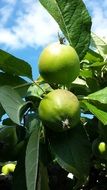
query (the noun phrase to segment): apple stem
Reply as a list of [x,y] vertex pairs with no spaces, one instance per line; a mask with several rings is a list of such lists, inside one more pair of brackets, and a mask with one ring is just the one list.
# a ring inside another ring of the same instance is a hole
[[26,86],[29,86],[33,83],[23,83],[25,84],[18,85],[13,87],[13,89],[15,89],[22,88]]
[[58,31],[58,37],[60,44],[65,44],[65,37],[62,37],[59,33]]

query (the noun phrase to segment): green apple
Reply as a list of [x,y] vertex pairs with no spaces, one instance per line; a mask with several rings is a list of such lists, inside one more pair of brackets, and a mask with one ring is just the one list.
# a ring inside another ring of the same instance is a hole
[[10,163],[8,164],[7,164],[3,166],[1,172],[2,170],[2,174],[7,175],[10,173],[13,173],[15,169],[16,165],[17,164]]

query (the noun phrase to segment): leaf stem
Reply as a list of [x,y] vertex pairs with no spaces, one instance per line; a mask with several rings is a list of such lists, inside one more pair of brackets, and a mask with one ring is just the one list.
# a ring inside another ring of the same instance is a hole
[[46,93],[43,89],[38,83],[38,81],[33,81],[33,82],[37,87],[41,89],[44,94],[46,94]]
[[88,97],[86,97],[82,95],[77,95],[78,100],[88,100]]
[[25,84],[18,85],[12,88],[15,89],[20,88],[31,85],[33,83],[23,83]]
[[34,84],[39,88],[41,89],[44,94],[46,92],[42,89],[44,88],[40,88],[42,87],[38,84],[38,81],[36,81],[32,80],[34,81],[30,83],[26,83],[19,85],[18,85],[12,88],[14,89],[23,88],[21,87],[29,86],[33,84]]

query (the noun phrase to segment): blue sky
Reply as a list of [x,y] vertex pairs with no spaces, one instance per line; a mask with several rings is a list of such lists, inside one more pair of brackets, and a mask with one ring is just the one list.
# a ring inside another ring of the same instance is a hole
[[[57,24],[53,19],[42,6],[37,0],[0,0],[0,49],[2,49],[16,56],[25,60],[31,64],[33,69],[33,75],[35,79],[38,75],[38,70],[37,66],[38,58],[43,47],[44,47],[49,43],[53,42],[57,40],[57,34],[59,30],[59,28]],[[93,24],[92,27],[92,31],[93,31],[97,34],[102,37],[106,37],[107,39],[107,0],[84,0],[85,3],[92,17]]]

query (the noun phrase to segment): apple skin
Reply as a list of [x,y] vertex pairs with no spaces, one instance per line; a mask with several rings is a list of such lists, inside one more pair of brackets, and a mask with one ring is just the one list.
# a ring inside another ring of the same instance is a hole
[[3,166],[1,172],[2,170],[2,174],[7,175],[14,172],[16,165],[17,164],[9,163]]
[[69,45],[66,45],[58,43],[53,43],[49,45],[41,52],[38,63],[39,72],[43,79],[50,84],[58,84],[69,85],[76,79],[79,74],[80,70],[80,63],[79,58],[74,48]]
[[95,156],[100,158],[101,159],[106,159],[107,161],[107,143],[99,139],[95,139],[92,145],[92,151]]
[[38,112],[40,117],[44,125],[45,126],[46,126],[54,131],[58,132],[62,132],[70,129],[74,127],[79,123],[80,117],[80,105],[79,101],[75,95],[69,91],[67,90],[61,89],[57,89],[50,92],[40,101]]

